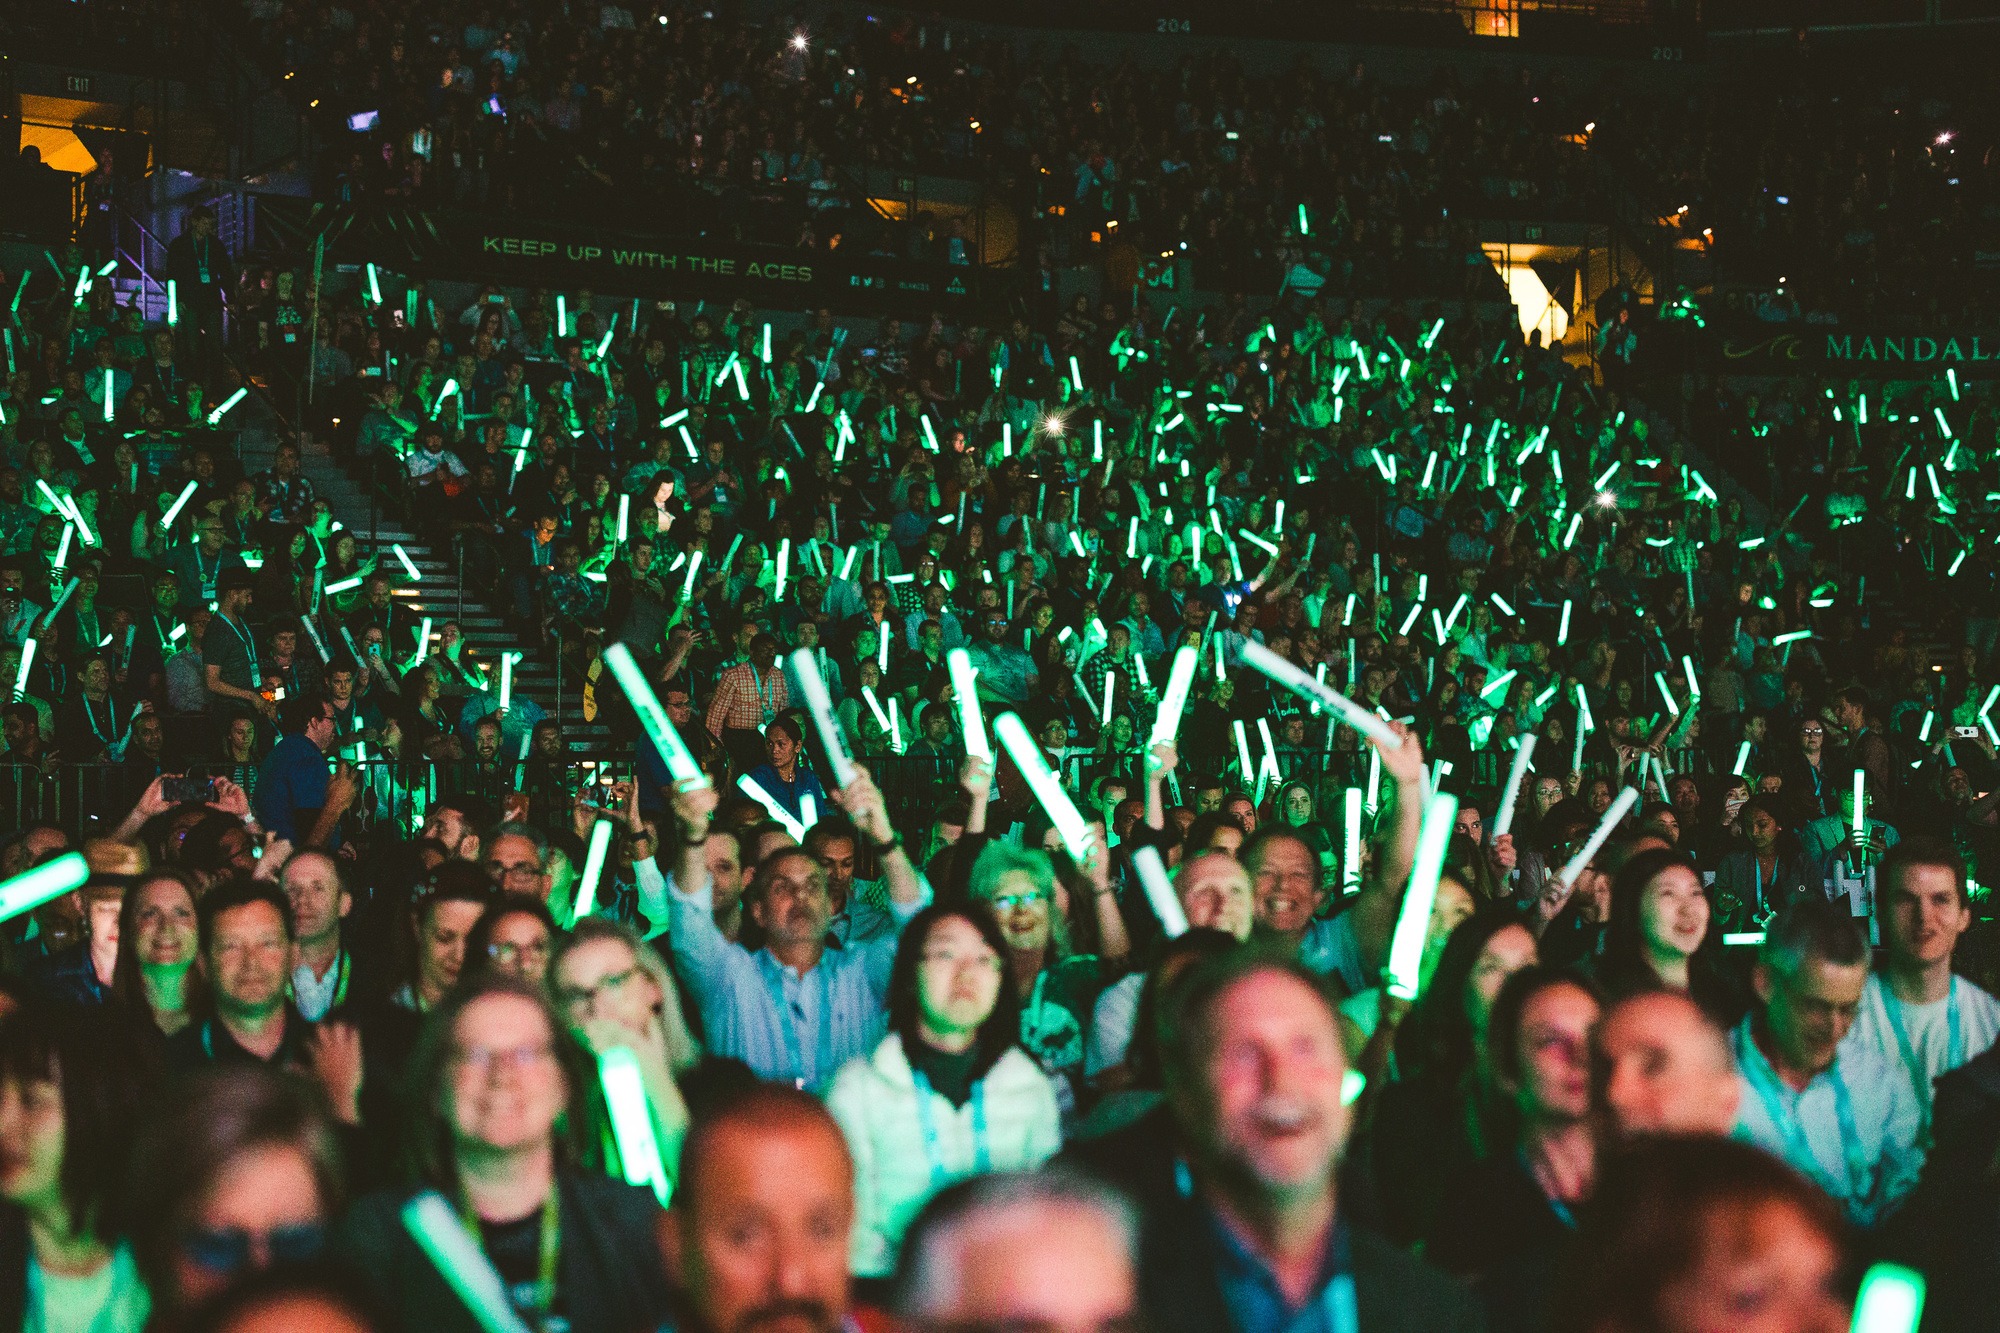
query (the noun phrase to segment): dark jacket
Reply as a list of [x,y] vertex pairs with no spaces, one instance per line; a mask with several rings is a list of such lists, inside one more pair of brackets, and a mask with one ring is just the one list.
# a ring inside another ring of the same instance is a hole
[[1992,1329],[2000,1297],[2000,1045],[1934,1080],[1933,1139],[1917,1189],[1885,1226],[1881,1238],[1883,1256],[1920,1268],[1931,1281],[1921,1326],[1924,1333],[1970,1333]]
[[[668,1310],[669,1293],[655,1232],[660,1210],[651,1191],[603,1177],[560,1170],[557,1179],[561,1205],[558,1291],[572,1333],[622,1333],[660,1326]],[[335,1233],[335,1250],[369,1278],[371,1287],[407,1333],[481,1333],[479,1325],[403,1226],[400,1214],[412,1191],[378,1191],[357,1201]]]
[[[1140,1273],[1141,1303],[1151,1333],[1267,1333],[1260,1329],[1242,1329],[1233,1318],[1220,1283],[1221,1243],[1203,1206],[1192,1200],[1179,1200],[1176,1206],[1160,1209],[1143,1226]],[[1360,1333],[1483,1333],[1485,1324],[1478,1304],[1463,1286],[1369,1230],[1348,1228]]]
[[1541,1191],[1517,1154],[1487,1158],[1448,1184],[1424,1256],[1443,1270],[1467,1280],[1485,1309],[1492,1333],[1537,1333],[1548,1326],[1552,1282],[1574,1233]]

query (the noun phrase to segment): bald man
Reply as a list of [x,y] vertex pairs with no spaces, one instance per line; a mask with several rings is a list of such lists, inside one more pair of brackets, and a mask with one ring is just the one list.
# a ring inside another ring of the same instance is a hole
[[1616,1140],[1661,1133],[1729,1134],[1735,1123],[1742,1086],[1726,1036],[1689,997],[1676,992],[1652,991],[1631,996],[1605,1010],[1593,1033],[1594,1082],[1609,1134]]

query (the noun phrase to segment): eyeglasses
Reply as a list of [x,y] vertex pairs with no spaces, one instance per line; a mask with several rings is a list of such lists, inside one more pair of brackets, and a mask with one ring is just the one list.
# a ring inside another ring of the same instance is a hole
[[326,1234],[323,1224],[314,1222],[282,1226],[255,1232],[240,1228],[205,1229],[192,1232],[181,1243],[181,1251],[190,1262],[208,1272],[226,1276],[238,1274],[251,1267],[302,1262],[314,1258],[324,1249]]
[[1027,907],[1045,905],[1049,900],[1049,894],[1038,891],[1030,894],[1006,894],[995,897],[991,902],[997,912],[1008,912]]
[[974,953],[961,953],[949,950],[926,950],[920,956],[920,962],[923,966],[955,971],[969,967],[975,970],[988,971],[999,971],[1003,966],[1002,960],[990,950]]
[[455,1064],[459,1073],[485,1079],[502,1070],[521,1074],[552,1058],[553,1048],[548,1041],[501,1049],[474,1047],[455,1052]]
[[559,989],[560,998],[566,1007],[575,1012],[589,1013],[594,1011],[599,997],[620,991],[634,980],[640,970],[636,963],[626,969],[603,978],[596,985],[587,987],[563,987]]
[[489,957],[504,965],[511,965],[525,958],[544,962],[549,957],[550,945],[545,939],[524,945],[508,942],[495,942],[488,946]]

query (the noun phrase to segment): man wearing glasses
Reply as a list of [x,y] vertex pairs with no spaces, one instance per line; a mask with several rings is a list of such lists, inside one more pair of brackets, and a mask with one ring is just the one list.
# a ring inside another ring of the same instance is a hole
[[1842,770],[1826,752],[1826,725],[1818,717],[1808,717],[1800,723],[1797,750],[1786,758],[1778,769],[1783,781],[1782,791],[1804,811],[1807,820],[1827,817],[1838,813]]

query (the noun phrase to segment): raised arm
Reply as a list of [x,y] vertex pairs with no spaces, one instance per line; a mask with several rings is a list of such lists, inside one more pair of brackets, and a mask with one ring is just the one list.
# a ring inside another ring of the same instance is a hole
[[1172,741],[1163,741],[1148,749],[1146,763],[1145,823],[1155,831],[1163,831],[1166,826],[1162,789],[1168,775],[1176,768],[1178,760],[1177,748]]
[[866,770],[856,765],[854,778],[833,797],[872,843],[889,890],[892,909],[899,918],[906,918],[922,906],[925,897],[924,886],[898,835],[889,821],[882,796]]

